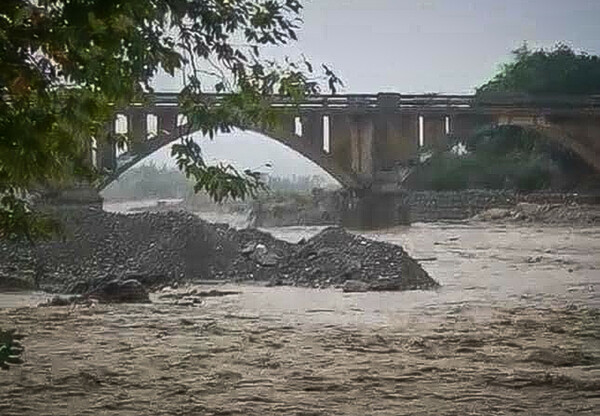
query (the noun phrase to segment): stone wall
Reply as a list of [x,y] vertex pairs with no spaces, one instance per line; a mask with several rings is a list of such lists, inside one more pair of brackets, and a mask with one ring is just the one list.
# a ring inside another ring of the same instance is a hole
[[252,225],[259,227],[269,227],[303,225],[327,225],[340,224],[353,229],[357,228],[374,229],[420,222],[463,220],[470,218],[490,208],[511,208],[522,202],[541,204],[575,204],[600,205],[600,194],[533,193],[523,194],[512,191],[466,190],[464,191],[411,191],[388,193],[373,193],[360,196],[341,191],[328,192],[324,191],[315,193],[302,202],[291,199],[283,201],[263,201],[255,203],[252,209]]
[[311,195],[304,198],[296,198],[290,197],[289,199],[278,201],[268,199],[255,201],[252,205],[249,219],[252,226],[261,227],[302,226],[325,225],[338,225],[342,223],[342,217],[346,200],[346,195],[341,191],[330,191],[314,190]]
[[600,194],[588,195],[557,193],[546,193],[542,192],[526,194],[508,191],[467,190],[465,191],[411,191],[402,195],[402,204],[409,213],[410,222],[431,222],[441,220],[461,220],[469,218],[485,210],[492,208],[510,208],[522,202],[541,204],[585,204],[596,205],[600,204]]

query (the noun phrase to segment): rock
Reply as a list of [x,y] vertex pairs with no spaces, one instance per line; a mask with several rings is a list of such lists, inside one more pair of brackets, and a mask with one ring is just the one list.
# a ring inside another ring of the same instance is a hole
[[0,328],[0,369],[6,370],[10,369],[10,365],[15,365],[24,363],[21,357],[23,350],[23,348],[19,340],[23,339],[23,335],[17,334],[15,329],[5,331]]
[[527,263],[538,263],[542,262],[543,258],[542,256],[531,256],[527,258]]
[[492,208],[475,216],[475,219],[480,220],[487,221],[503,219],[511,216],[511,212],[509,209],[497,208]]
[[40,289],[50,292],[83,294],[98,286],[110,274],[121,280],[132,278],[150,288],[161,287],[168,284],[173,286],[179,281],[210,277],[218,270],[224,269],[238,253],[237,241],[232,238],[233,232],[227,228],[213,226],[191,214],[180,212],[123,215],[88,209],[70,209],[51,213],[64,227],[64,236],[40,242],[33,246],[24,241],[16,243],[0,239],[0,272],[11,266],[17,270],[32,269],[38,271]]
[[277,254],[273,252],[268,250],[266,246],[262,244],[258,244],[255,248],[250,257],[260,265],[266,267],[271,267],[276,266],[280,259]]
[[136,280],[131,279],[126,281],[114,280],[104,284],[85,295],[86,298],[92,298],[96,299],[102,303],[150,303],[148,292],[140,282]]
[[243,255],[251,255],[256,250],[257,244],[251,242],[251,243],[246,244],[242,249],[241,252]]
[[344,292],[365,292],[369,291],[369,284],[361,281],[355,280],[349,280],[344,283],[344,284],[342,288]]
[[68,306],[74,303],[78,298],[79,297],[67,297],[55,296],[51,299],[50,299],[46,302],[39,305],[39,306],[44,307],[57,307]]

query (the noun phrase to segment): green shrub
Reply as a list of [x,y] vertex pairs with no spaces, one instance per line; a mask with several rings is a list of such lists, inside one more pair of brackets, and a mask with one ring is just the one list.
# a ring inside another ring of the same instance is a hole
[[23,337],[16,334],[14,330],[4,331],[0,329],[0,369],[9,369],[9,364],[21,364],[22,362],[21,355],[23,350],[18,340]]
[[419,174],[422,188],[437,190],[460,190],[469,188],[490,189],[511,189],[523,191],[532,191],[551,188],[556,185],[565,188],[576,186],[580,178],[588,172],[586,165],[570,152],[558,145],[545,140],[539,133],[514,126],[504,126],[481,132],[463,142],[467,150],[466,154],[458,155],[449,150],[432,156],[421,168]]

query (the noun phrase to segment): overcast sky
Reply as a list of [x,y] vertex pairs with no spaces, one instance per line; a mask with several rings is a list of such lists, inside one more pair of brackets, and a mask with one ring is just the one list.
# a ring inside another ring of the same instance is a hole
[[[491,77],[502,63],[510,60],[510,51],[518,47],[525,41],[532,46],[551,46],[561,40],[576,48],[600,55],[600,0],[306,0],[303,14],[304,22],[297,44],[279,49],[275,54],[297,56],[303,53],[313,62],[330,64],[347,84],[346,92],[376,93],[381,91],[408,92],[468,93]],[[172,90],[178,87],[180,81],[161,76],[157,86]]]
[[376,92],[380,91],[458,93],[468,93],[495,74],[499,64],[510,59],[510,52],[525,41],[534,46],[552,46],[558,41],[564,41],[575,47],[600,54],[600,0],[313,0],[308,3],[305,12],[305,24],[298,47],[314,60],[331,63],[347,82],[350,92]]
[[[600,0],[309,0],[304,2],[304,24],[297,44],[272,52],[278,55],[300,56],[303,52],[313,63],[325,63],[331,66],[346,83],[345,92],[374,93],[384,91],[407,93],[469,93],[494,75],[500,64],[510,59],[510,52],[526,41],[533,47],[541,46],[548,47],[560,41],[593,54],[600,54]],[[208,157],[220,159],[228,159],[242,166],[251,167],[269,162],[274,164],[276,172],[315,174],[319,170],[306,161],[298,158],[294,152],[273,141],[257,139],[255,135],[237,134],[239,147],[232,151],[231,138],[218,140],[205,148]],[[157,88],[165,90],[178,90],[179,80],[161,76],[157,80]],[[160,163],[168,161],[164,151],[154,158]]]

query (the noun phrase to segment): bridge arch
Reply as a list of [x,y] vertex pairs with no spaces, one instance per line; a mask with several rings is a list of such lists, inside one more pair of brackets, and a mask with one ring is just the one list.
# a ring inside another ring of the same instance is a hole
[[600,119],[576,120],[568,118],[548,117],[531,117],[529,118],[503,120],[502,117],[497,124],[499,126],[513,126],[521,128],[526,131],[538,133],[545,139],[571,152],[576,155],[591,168],[600,173]]
[[[114,168],[105,174],[105,178],[99,186],[99,190],[103,190],[118,179],[125,172],[152,154],[166,146],[170,145],[187,136],[190,136],[200,131],[191,129],[186,125],[178,125],[170,132],[163,132],[157,136],[150,136],[144,141],[135,141],[129,150],[117,156]],[[319,167],[333,178],[344,188],[357,188],[359,184],[358,180],[351,174],[346,171],[326,152],[317,152],[310,144],[294,134],[287,135],[280,132],[254,128],[239,131],[246,133],[255,133],[261,136],[279,143],[290,149],[295,153],[309,160]]]
[[[401,188],[406,170],[411,168],[424,149],[444,149],[448,143],[448,136],[467,138],[485,125],[514,124],[541,131],[544,136],[577,154],[597,171],[600,171],[600,96],[538,97],[502,96],[483,99],[471,96],[437,95],[406,95],[390,93],[334,96],[327,95],[306,97],[302,102],[293,102],[285,97],[273,97],[271,105],[282,125],[269,130],[255,129],[248,130],[267,136],[297,152],[321,167],[345,187],[357,190],[385,189],[390,190]],[[101,146],[99,167],[108,174],[101,188],[115,180],[122,172],[160,148],[194,132],[178,121],[179,113],[177,94],[159,93],[148,97],[144,102],[134,103],[122,110],[127,116],[133,143],[125,153],[117,155],[113,146]],[[148,138],[147,113],[157,115],[157,137]],[[205,98],[209,104],[218,104],[223,95],[207,94]]]
[[578,117],[545,115],[533,112],[520,114],[505,114],[501,112],[497,114],[459,114],[451,118],[450,136],[459,139],[467,139],[481,132],[504,126],[513,126],[528,131],[538,133],[544,140],[557,145],[579,157],[579,159],[595,171],[600,172],[600,117],[579,115]]

